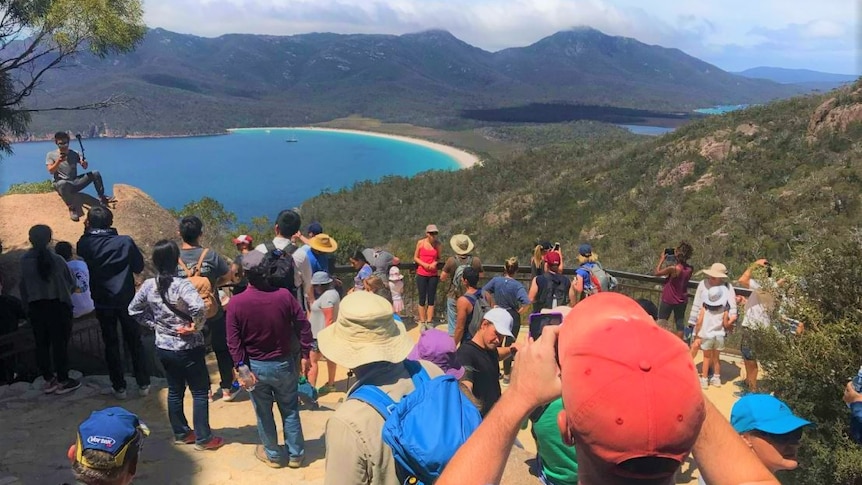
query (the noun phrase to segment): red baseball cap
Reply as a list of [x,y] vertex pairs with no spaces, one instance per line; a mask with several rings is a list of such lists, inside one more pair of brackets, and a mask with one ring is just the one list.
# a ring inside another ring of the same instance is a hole
[[553,251],[549,251],[543,258],[544,262],[551,266],[556,266],[561,264],[561,256],[559,252]]
[[250,244],[253,242],[253,238],[251,236],[243,234],[244,235],[240,235],[233,240],[234,244]]
[[[705,406],[695,367],[687,347],[678,337],[657,325],[635,300],[618,293],[602,292],[576,304],[561,326],[558,347],[563,386],[563,399],[568,425],[576,437],[579,453],[589,453],[608,466],[609,472],[622,477],[637,478],[659,478],[673,475],[691,451],[705,417]],[[655,458],[667,465],[652,469],[648,474],[638,473],[636,464],[644,458]]]

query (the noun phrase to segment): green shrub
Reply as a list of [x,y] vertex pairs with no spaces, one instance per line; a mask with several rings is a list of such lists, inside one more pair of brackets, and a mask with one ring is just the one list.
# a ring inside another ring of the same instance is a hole
[[850,485],[862,483],[862,448],[848,438],[849,412],[842,399],[843,388],[862,363],[862,291],[862,269],[858,264],[858,256],[862,246],[848,236],[843,243],[816,243],[796,252],[793,261],[787,269],[787,284],[783,288],[780,297],[786,303],[785,310],[789,316],[805,322],[807,330],[800,336],[764,331],[757,338],[758,355],[765,371],[765,387],[786,402],[799,415],[813,422],[817,425],[807,430],[800,451],[800,468],[781,477],[782,483],[805,485],[835,484]]
[[52,180],[45,180],[40,182],[17,183],[11,185],[6,194],[30,194],[49,193],[54,191]]

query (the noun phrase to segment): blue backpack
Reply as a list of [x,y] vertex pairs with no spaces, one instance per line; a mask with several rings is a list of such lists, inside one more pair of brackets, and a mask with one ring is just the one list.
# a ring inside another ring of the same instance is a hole
[[385,420],[382,432],[383,441],[391,448],[396,463],[399,480],[406,485],[430,485],[436,481],[449,461],[480,424],[481,418],[479,411],[461,392],[458,382],[453,376],[445,375],[431,379],[419,363],[407,360],[404,364],[410,374],[415,387],[414,391],[406,395],[397,403],[378,387],[371,385],[361,385],[349,395],[349,399],[356,399],[371,405]]

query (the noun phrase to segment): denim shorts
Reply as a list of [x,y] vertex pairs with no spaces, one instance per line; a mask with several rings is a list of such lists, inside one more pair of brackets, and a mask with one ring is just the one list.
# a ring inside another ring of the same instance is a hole
[[706,351],[712,350],[716,350],[720,351],[724,350],[725,344],[725,336],[715,336],[717,337],[706,338],[702,339],[701,346],[701,350]]

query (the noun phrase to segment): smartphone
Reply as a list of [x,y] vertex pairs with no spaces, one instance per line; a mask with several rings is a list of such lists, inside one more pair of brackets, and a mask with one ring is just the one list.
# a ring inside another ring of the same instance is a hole
[[556,242],[554,246],[554,250],[556,251],[560,251],[561,247],[561,244],[558,242]]
[[665,256],[665,262],[674,264],[676,263],[675,250],[674,248],[665,248],[664,252]]
[[554,312],[550,313],[534,313],[529,316],[529,330],[531,338],[536,339],[540,337],[545,326],[552,325],[560,325],[563,320],[563,316],[561,313]]

